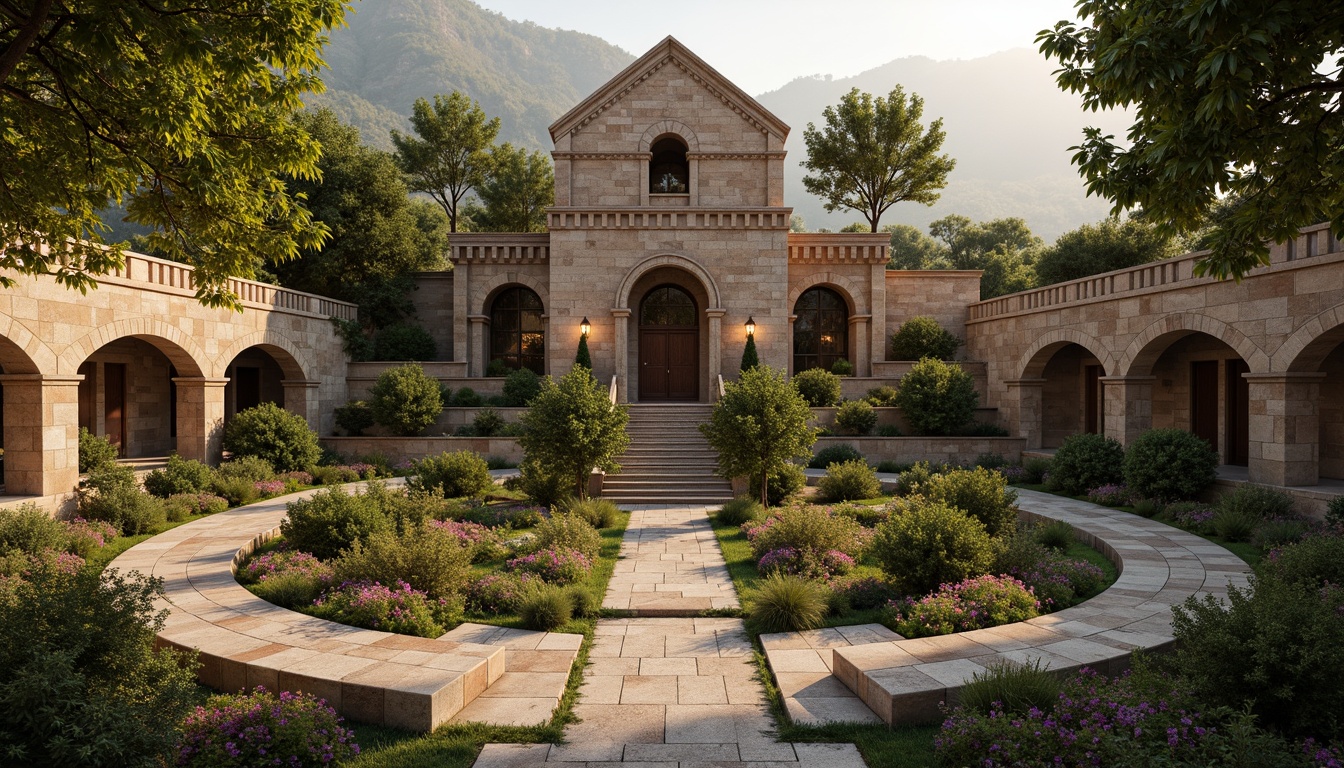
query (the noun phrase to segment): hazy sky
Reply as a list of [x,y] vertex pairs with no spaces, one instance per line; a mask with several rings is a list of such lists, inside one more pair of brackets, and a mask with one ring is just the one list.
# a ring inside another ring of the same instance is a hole
[[673,35],[751,95],[776,89],[797,77],[818,74],[850,76],[901,57],[922,55],[937,59],[973,58],[1014,47],[1033,46],[1036,33],[1062,19],[1077,19],[1073,0],[690,0],[652,3],[642,0],[476,0],[481,5],[513,19],[593,34],[638,56],[669,34]]

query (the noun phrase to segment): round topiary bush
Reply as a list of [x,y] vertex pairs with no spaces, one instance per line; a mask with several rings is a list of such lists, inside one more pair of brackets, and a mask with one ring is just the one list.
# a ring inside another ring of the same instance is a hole
[[836,405],[841,397],[841,378],[830,372],[820,368],[812,368],[795,374],[792,378],[792,384],[807,402],[809,407],[831,407]]
[[866,400],[851,400],[841,404],[836,411],[835,420],[836,426],[842,431],[848,434],[863,436],[870,434],[877,424],[878,417],[872,406]]
[[152,471],[145,476],[143,483],[146,490],[153,495],[164,499],[179,494],[194,494],[209,490],[214,480],[214,472],[210,467],[198,461],[184,459],[176,454],[169,457],[165,468]]
[[317,434],[310,428],[306,418],[268,402],[237,413],[224,427],[223,448],[236,456],[254,456],[265,460],[277,471],[284,472],[304,470],[317,462],[321,455]]
[[985,574],[993,563],[995,551],[991,538],[981,523],[963,512],[944,503],[915,497],[903,502],[888,521],[878,526],[871,553],[896,586],[906,594],[923,595],[946,583],[953,583]]
[[[1216,469],[1220,462],[1218,454],[1202,439],[1186,431],[1177,429],[1153,429],[1139,436],[1126,450],[1123,461],[1124,480],[1131,492],[1143,497],[1172,501],[1193,499],[1201,493],[1214,481]],[[1058,456],[1051,473],[1058,471]]]
[[521,368],[508,374],[503,385],[503,397],[509,407],[525,407],[541,391],[542,383],[541,378],[534,372],[527,368]]
[[854,366],[846,359],[842,358],[835,361],[830,369],[833,374],[843,377],[854,375]]
[[436,421],[442,411],[443,406],[437,381],[427,376],[419,365],[412,364],[387,370],[380,375],[371,390],[369,403],[376,421],[397,436],[416,436]]
[[864,399],[874,407],[896,407],[896,402],[897,390],[893,387],[885,385],[875,388],[869,389]]
[[1053,487],[1073,495],[1080,495],[1107,484],[1118,484],[1123,480],[1124,448],[1116,441],[1103,435],[1083,433],[1069,436],[1057,450],[1049,465],[1049,483]]
[[342,429],[350,436],[362,436],[364,430],[373,426],[376,422],[373,412],[368,403],[362,400],[356,400],[335,409],[334,414],[336,425]]
[[374,343],[374,359],[381,361],[428,361],[434,359],[437,351],[435,341],[428,331],[417,325],[401,323],[379,330]]
[[971,375],[955,364],[949,364],[935,358],[923,358],[901,380],[895,401],[909,424],[917,433],[925,435],[950,435],[972,421],[978,398]]
[[873,498],[880,494],[880,484],[874,470],[863,460],[854,460],[831,464],[828,468],[826,474],[818,483],[820,494],[826,501],[846,501]]
[[486,461],[472,451],[463,450],[455,452],[445,452],[437,456],[427,457],[415,463],[414,470],[415,475],[407,481],[413,489],[426,492],[438,491],[446,498],[471,497],[480,499],[494,484]]
[[824,469],[835,463],[856,460],[863,460],[865,456],[850,444],[835,444],[820,449],[808,463],[809,468]]
[[281,524],[281,531],[291,547],[323,559],[333,558],[352,546],[355,541],[365,540],[373,534],[390,530],[393,524],[377,505],[372,503],[363,495],[348,495],[339,486],[315,494],[307,499],[301,499],[287,503],[287,515]]
[[918,493],[931,500],[941,502],[961,510],[979,521],[990,536],[998,536],[1012,531],[1016,525],[1016,511],[1014,507],[1018,491],[1008,488],[1006,478],[1000,473],[980,467],[970,470],[956,469],[931,476],[919,485]]
[[891,337],[891,360],[919,360],[926,358],[945,360],[951,359],[963,341],[942,327],[934,318],[926,316],[917,316],[903,323]]

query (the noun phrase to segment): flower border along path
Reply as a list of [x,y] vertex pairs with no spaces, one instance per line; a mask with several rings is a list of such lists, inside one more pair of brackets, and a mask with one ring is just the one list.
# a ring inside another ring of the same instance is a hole
[[566,727],[564,744],[487,744],[474,768],[523,768],[630,763],[668,768],[728,765],[743,768],[866,768],[853,744],[796,744],[776,742],[771,733],[774,726],[764,688],[757,679],[752,645],[740,619],[699,616],[704,610],[737,605],[737,596],[708,520],[709,506],[635,506],[604,604],[657,614],[599,620],[574,713],[581,722]]
[[1065,521],[1073,525],[1078,536],[1112,560],[1120,571],[1119,579],[1103,593],[1076,606],[1018,623],[951,635],[897,640],[833,648],[833,675],[863,700],[882,720],[890,724],[935,722],[941,719],[939,703],[956,704],[961,685],[997,661],[1029,662],[1038,659],[1051,670],[1063,672],[1087,666],[1111,675],[1127,668],[1132,649],[1162,650],[1173,644],[1171,608],[1189,597],[1209,594],[1225,599],[1229,585],[1244,586],[1252,569],[1234,554],[1193,534],[1121,510],[1022,489],[1017,503],[1026,519]]
[[[519,676],[505,673],[510,653],[522,664],[521,674],[573,663],[583,637],[465,625],[435,640],[346,626],[281,608],[254,595],[235,580],[234,570],[254,549],[276,535],[288,502],[317,493],[318,488],[241,507],[171,529],[132,547],[107,566],[163,578],[165,594],[155,605],[170,612],[157,644],[199,652],[198,680],[215,689],[232,692],[262,685],[272,690],[304,691],[321,697],[350,720],[426,732],[460,715],[479,713],[499,723],[505,710],[530,723],[546,720],[563,690],[565,683],[520,685]],[[488,704],[472,705],[482,699],[495,699]],[[348,484],[347,492],[363,486]]]

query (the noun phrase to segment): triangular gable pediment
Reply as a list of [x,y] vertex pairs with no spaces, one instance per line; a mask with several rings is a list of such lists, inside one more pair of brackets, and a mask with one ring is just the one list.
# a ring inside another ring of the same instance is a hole
[[753,98],[692,52],[672,36],[669,36],[552,124],[549,129],[552,140],[558,142],[561,137],[579,130],[616,104],[635,87],[666,66],[678,67],[759,131],[777,136],[781,145],[789,132],[789,127]]

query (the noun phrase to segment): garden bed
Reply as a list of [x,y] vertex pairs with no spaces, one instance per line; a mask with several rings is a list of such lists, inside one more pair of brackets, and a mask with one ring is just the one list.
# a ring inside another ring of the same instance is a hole
[[447,452],[467,450],[488,458],[496,458],[515,464],[521,462],[523,453],[517,438],[513,437],[440,437],[323,437],[320,442],[323,446],[342,455],[366,456],[376,454],[382,455],[392,464],[417,460]]
[[813,448],[815,452],[830,446],[846,444],[853,446],[871,463],[892,462],[899,464],[912,464],[919,461],[928,461],[934,464],[966,465],[975,463],[977,459],[990,454],[1001,456],[1010,463],[1020,462],[1025,442],[1024,438],[1004,437],[880,437],[829,436],[818,438]]

